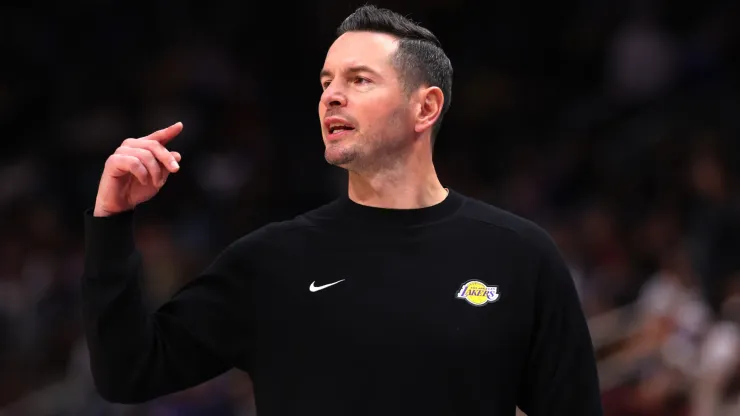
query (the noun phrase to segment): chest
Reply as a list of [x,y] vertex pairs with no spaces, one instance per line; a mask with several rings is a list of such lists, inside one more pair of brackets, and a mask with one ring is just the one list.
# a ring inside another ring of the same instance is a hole
[[330,345],[341,345],[351,349],[361,349],[370,346],[420,351],[448,351],[452,349],[495,349],[527,341],[533,297],[531,265],[502,240],[491,238],[481,244],[480,237],[471,243],[469,234],[449,235],[444,240],[362,241],[343,241],[323,240],[301,250],[286,251],[281,261],[273,265],[255,285],[255,292],[260,335],[272,345],[288,342],[297,348],[320,351]]

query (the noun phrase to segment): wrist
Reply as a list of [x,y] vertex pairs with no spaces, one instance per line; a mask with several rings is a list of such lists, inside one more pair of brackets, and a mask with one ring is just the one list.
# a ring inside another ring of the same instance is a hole
[[93,217],[108,217],[113,216],[120,213],[121,212],[126,211],[124,210],[119,211],[109,210],[104,208],[105,205],[97,201],[93,210]]

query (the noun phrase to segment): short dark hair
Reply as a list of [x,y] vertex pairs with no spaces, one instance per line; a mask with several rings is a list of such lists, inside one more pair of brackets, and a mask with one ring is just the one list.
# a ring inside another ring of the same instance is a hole
[[423,85],[435,86],[440,88],[443,93],[444,99],[443,107],[438,118],[432,129],[432,147],[441,126],[442,118],[450,107],[453,70],[449,59],[444,52],[438,39],[432,32],[398,13],[371,5],[365,5],[357,9],[344,20],[338,28],[336,35],[340,36],[347,32],[367,31],[389,34],[399,38],[399,45],[392,62],[402,77],[401,81],[405,89],[409,93]]

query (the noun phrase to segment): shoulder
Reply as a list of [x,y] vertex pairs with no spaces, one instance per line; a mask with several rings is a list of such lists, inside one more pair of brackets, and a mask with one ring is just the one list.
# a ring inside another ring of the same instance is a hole
[[244,253],[264,253],[268,249],[285,248],[292,247],[300,241],[306,241],[306,236],[321,226],[317,220],[330,215],[329,212],[333,210],[336,202],[332,201],[315,209],[299,214],[291,218],[280,221],[270,222],[246,233],[229,244],[225,251]]
[[551,235],[540,225],[531,220],[520,216],[496,206],[478,199],[466,196],[466,202],[460,212],[460,215],[464,220],[474,222],[482,226],[495,228],[509,234],[511,238],[521,242],[527,248],[543,254],[552,254],[553,250],[558,251]]
[[[568,264],[558,248],[554,239],[544,228],[533,221],[488,203],[472,198],[468,198],[460,212],[460,217],[465,221],[474,223],[475,228],[488,227],[496,230],[495,234],[499,240],[497,244],[505,246],[501,250],[514,261],[522,265],[528,271],[523,275],[531,278],[531,283],[542,293],[566,293],[575,294],[575,284]],[[578,299],[574,295],[571,299]]]

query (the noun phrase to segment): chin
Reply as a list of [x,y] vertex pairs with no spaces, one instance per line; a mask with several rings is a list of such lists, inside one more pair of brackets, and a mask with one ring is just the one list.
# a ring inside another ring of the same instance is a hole
[[357,156],[357,152],[342,146],[340,146],[336,145],[330,145],[326,148],[325,153],[325,159],[329,164],[341,167],[347,167],[355,160]]
[[350,155],[341,155],[339,156],[335,155],[325,154],[325,159],[329,164],[340,167],[344,168],[348,168],[355,159]]

